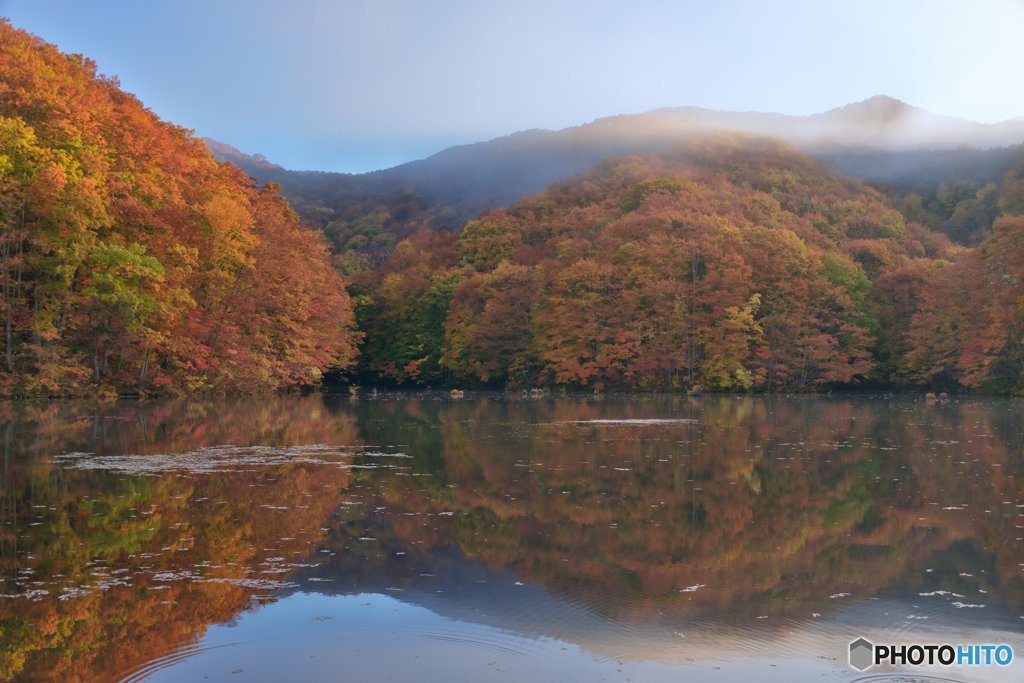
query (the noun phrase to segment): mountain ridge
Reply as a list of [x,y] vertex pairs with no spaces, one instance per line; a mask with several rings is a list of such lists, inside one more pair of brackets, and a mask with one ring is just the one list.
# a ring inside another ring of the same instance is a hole
[[550,185],[585,172],[609,158],[657,154],[678,143],[724,134],[777,138],[857,179],[903,189],[967,180],[978,186],[997,181],[1024,151],[1024,118],[995,124],[984,124],[934,114],[891,97],[878,96],[808,116],[750,112],[722,112],[690,106],[661,108],[646,113],[611,116],[559,130],[527,129],[489,140],[446,148],[428,157],[359,175],[319,171],[291,171],[275,165],[260,156],[248,156],[226,145],[212,144],[216,159],[233,163],[261,182],[274,182],[308,224],[324,232],[339,252],[354,248],[367,252],[385,252],[419,229],[461,229],[466,221],[486,211],[509,206],[523,197],[544,192]]
[[620,136],[638,125],[651,127],[647,134],[682,135],[715,131],[735,131],[782,138],[809,152],[841,148],[904,149],[951,149],[966,147],[985,149],[1024,143],[1024,116],[988,123],[936,113],[881,94],[814,114],[797,115],[760,111],[718,110],[690,105],[662,107],[635,114],[621,114],[597,118],[589,122],[558,129],[533,128],[516,131],[490,139],[448,147],[428,156],[385,168],[356,174],[332,171],[285,169],[259,154],[246,154],[226,143],[203,137],[217,159],[255,168],[272,168],[296,172],[358,177],[399,175],[433,161],[441,161],[483,146],[502,148],[513,142],[539,143],[556,136],[576,138],[607,132]]

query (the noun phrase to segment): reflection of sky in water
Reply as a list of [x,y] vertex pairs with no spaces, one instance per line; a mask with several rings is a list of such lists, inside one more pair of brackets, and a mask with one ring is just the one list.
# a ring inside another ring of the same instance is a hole
[[[755,678],[760,681],[801,681],[821,678],[851,680],[858,676],[845,664],[845,648],[851,638],[864,633],[881,642],[908,642],[925,637],[930,642],[968,637],[971,642],[1007,642],[1018,652],[1024,651],[1024,640],[1013,634],[985,629],[918,631],[912,636],[898,629],[878,629],[859,622],[868,615],[855,611],[848,624],[842,619],[811,627],[797,626],[768,636],[739,632],[730,639],[703,636],[698,632],[681,635],[647,628],[602,642],[590,642],[586,634],[567,633],[564,640],[446,618],[427,609],[381,594],[337,596],[297,593],[254,612],[244,614],[235,625],[212,627],[197,646],[141,671],[155,681],[200,680],[281,681],[285,680],[404,681],[652,681],[728,681]],[[918,669],[916,673],[979,681],[1020,681],[1018,665],[1007,668],[972,669],[935,667]],[[906,605],[891,603],[879,607],[906,610]],[[886,670],[878,666],[867,673],[876,675]]]

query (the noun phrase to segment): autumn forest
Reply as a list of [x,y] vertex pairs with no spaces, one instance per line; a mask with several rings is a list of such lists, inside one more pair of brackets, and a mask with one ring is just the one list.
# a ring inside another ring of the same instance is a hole
[[0,395],[19,396],[251,393],[319,386],[323,381],[368,385],[595,390],[821,391],[857,387],[1020,394],[1024,381],[1024,146],[973,151],[980,163],[962,164],[947,154],[944,177],[870,181],[787,141],[734,132],[679,135],[644,146],[608,145],[581,173],[572,168],[539,193],[506,175],[460,185],[467,175],[420,168],[418,176],[293,174],[278,167],[223,163],[191,132],[160,120],[85,57],[67,54],[31,35],[0,22],[0,348]]

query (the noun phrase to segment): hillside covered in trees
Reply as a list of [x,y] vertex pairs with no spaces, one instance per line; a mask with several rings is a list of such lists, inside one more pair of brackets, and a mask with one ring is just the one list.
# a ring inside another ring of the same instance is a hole
[[189,132],[160,121],[113,79],[98,76],[93,61],[66,53],[0,21],[0,291],[4,349],[0,364],[0,394],[71,394],[105,385],[122,392],[255,391],[318,383],[323,369],[345,367],[355,355],[357,337],[344,281],[331,266],[327,248],[316,234],[303,227],[272,184],[258,188],[236,167],[215,162],[206,147]]
[[876,191],[825,172],[814,162],[783,143],[740,137],[685,144],[659,157],[629,157],[607,161],[593,171],[504,210],[496,210],[468,223],[460,234],[422,233],[401,243],[381,269],[356,274],[354,282],[365,339],[361,370],[402,382],[452,378],[464,382],[501,385],[557,384],[583,388],[687,389],[695,384],[719,390],[775,389],[800,390],[873,378],[895,380],[910,372],[897,348],[907,338],[906,317],[886,304],[900,277],[933,269],[956,252],[949,240],[907,220]]
[[[297,174],[161,121],[88,61],[0,23],[0,291],[3,334],[0,392],[13,396],[89,393],[249,392],[318,385],[325,372],[345,382],[523,388],[541,386],[591,389],[814,391],[843,386],[925,387],[1018,393],[1024,388],[1024,146],[976,149],[814,147],[793,118],[777,131],[798,143],[718,130],[701,110],[674,110],[612,119],[565,131],[529,131],[371,175]],[[925,115],[899,102],[876,98],[814,119],[821,130],[883,131],[891,143],[906,121]],[[965,128],[953,120],[943,134],[1011,135],[1001,127]],[[773,118],[742,119],[760,135]],[[276,192],[293,198],[301,219]],[[545,193],[522,196],[559,178]]]
[[[920,194],[884,193],[830,171],[783,143],[745,137],[720,137],[682,144],[660,156],[615,159],[578,178],[554,186],[548,192],[471,220],[460,234],[424,232],[400,243],[382,267],[354,275],[361,326],[367,334],[361,358],[362,373],[402,383],[453,381],[497,386],[551,384],[583,388],[680,389],[696,384],[718,390],[805,390],[851,383],[1017,392],[1024,386],[1022,283],[1024,264],[1024,220],[1021,216],[1022,163],[996,182],[947,204],[950,222],[971,215],[979,248],[963,247],[924,225],[930,220]],[[944,217],[941,203],[932,196],[933,211]]]

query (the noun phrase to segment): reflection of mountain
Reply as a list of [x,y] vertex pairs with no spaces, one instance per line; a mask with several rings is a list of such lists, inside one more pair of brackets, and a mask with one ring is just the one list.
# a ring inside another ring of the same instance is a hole
[[553,594],[505,569],[489,568],[451,551],[434,552],[411,573],[401,563],[377,565],[371,574],[354,578],[345,564],[325,564],[299,571],[278,598],[285,600],[294,594],[311,593],[326,597],[359,596],[361,605],[381,595],[407,604],[422,607],[434,614],[457,623],[483,626],[526,639],[547,639],[577,645],[596,657],[649,661],[708,660],[777,655],[781,646],[792,652],[831,653],[853,633],[879,634],[904,631],[913,624],[916,636],[950,637],[966,630],[993,634],[990,640],[1002,642],[1019,630],[1018,616],[1001,609],[957,609],[941,596],[923,596],[915,592],[875,600],[850,597],[822,605],[820,615],[812,612],[784,617],[720,615],[656,609],[643,622],[619,621],[595,611],[592,604]]

